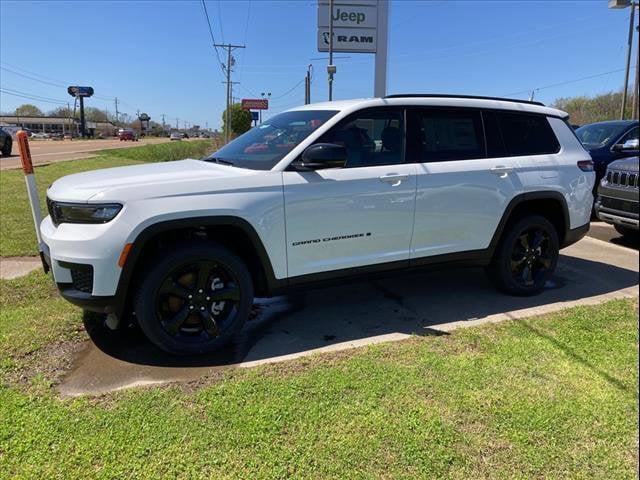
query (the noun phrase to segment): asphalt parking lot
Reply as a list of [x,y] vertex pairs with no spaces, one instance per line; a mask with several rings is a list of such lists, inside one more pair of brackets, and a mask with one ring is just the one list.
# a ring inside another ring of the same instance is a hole
[[[167,138],[144,138],[136,142],[122,141],[118,139],[84,140],[77,139],[73,140],[30,140],[29,145],[34,165],[41,165],[60,161],[73,160],[90,157],[96,152],[102,150],[161,143],[171,141]],[[17,143],[14,142],[11,157],[0,156],[0,170],[21,168],[20,158]]]
[[[116,345],[98,337],[87,343],[57,390],[64,396],[101,393],[136,386],[198,380],[221,369],[250,367],[264,363],[277,362],[321,352],[344,350],[381,342],[401,340],[414,335],[445,335],[455,329],[484,323],[511,320],[547,313],[576,305],[597,303],[610,299],[638,296],[638,250],[589,236],[578,243],[562,251],[556,274],[543,293],[533,297],[512,297],[496,292],[486,279],[482,270],[474,268],[452,268],[309,291],[293,296],[284,296],[256,302],[256,314],[236,339],[223,351],[215,355],[193,358],[172,357],[159,351],[145,340],[136,329],[126,332]],[[603,223],[597,234],[602,235],[606,227]]]

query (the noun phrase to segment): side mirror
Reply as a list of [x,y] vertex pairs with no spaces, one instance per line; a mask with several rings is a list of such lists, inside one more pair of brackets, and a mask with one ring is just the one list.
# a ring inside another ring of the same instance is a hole
[[347,159],[346,147],[328,143],[318,143],[308,147],[303,153],[300,161],[295,164],[296,167],[304,170],[316,170],[332,168],[341,168],[345,166]]
[[638,139],[629,139],[631,140],[627,140],[624,144],[617,144],[613,146],[613,150],[618,151],[636,151],[640,148],[640,143]]

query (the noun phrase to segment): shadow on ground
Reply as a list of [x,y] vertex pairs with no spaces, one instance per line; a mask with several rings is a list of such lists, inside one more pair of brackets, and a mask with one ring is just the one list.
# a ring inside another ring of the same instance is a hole
[[194,380],[217,369],[236,364],[270,359],[347,342],[355,342],[391,334],[429,335],[442,333],[429,328],[435,325],[476,320],[497,314],[600,295],[638,285],[638,272],[634,270],[567,255],[562,255],[555,275],[541,294],[533,297],[512,297],[497,293],[487,280],[481,268],[457,268],[349,284],[256,301],[256,315],[228,347],[214,355],[189,358],[171,356],[160,351],[148,342],[136,328],[129,329],[115,343],[96,336],[76,360],[74,368],[66,377],[59,389],[63,394],[98,393],[124,387],[181,380]]

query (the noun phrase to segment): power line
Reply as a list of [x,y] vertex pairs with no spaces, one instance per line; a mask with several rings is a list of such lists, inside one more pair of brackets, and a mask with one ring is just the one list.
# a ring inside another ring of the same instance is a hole
[[212,48],[214,49],[219,65],[223,74],[225,73],[225,68],[223,63],[220,57],[218,50],[216,46],[216,42],[214,36],[205,0],[201,0],[201,4],[206,18],[208,28],[210,35]]
[[219,26],[221,35],[221,39],[224,44],[224,35],[222,23],[221,3],[220,0],[217,0],[217,5],[219,22]]
[[277,100],[282,98],[288,95],[301,85],[304,81],[304,78],[298,82],[291,88],[284,93],[278,96],[274,97],[273,96],[273,100]]
[[53,99],[48,97],[44,97],[33,95],[28,93],[10,89],[0,88],[0,92],[9,95],[36,101],[53,104],[62,105],[66,105],[68,102],[58,99]]
[[532,92],[532,90],[537,91],[564,85],[579,82],[585,80],[596,78],[614,73],[616,73],[624,70],[624,68],[613,70],[610,71],[592,75],[570,80],[548,85],[542,87],[524,90],[503,95],[502,96],[506,97],[519,94]]

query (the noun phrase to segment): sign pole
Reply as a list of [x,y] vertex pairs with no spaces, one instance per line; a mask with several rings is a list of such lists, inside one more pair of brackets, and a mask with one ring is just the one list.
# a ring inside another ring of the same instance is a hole
[[22,167],[25,177],[26,186],[34,223],[38,245],[39,252],[42,253],[44,249],[40,231],[40,224],[42,221],[42,214],[38,192],[34,174],[32,160],[28,143],[28,137],[25,131],[21,130],[16,133],[16,138],[18,143]]
[[333,0],[329,0],[329,56],[328,75],[329,73],[328,82],[328,100],[332,102],[333,96],[333,76],[335,69],[333,65]]
[[389,10],[388,0],[378,0],[377,25],[377,48],[375,56],[374,97],[385,97],[387,88],[387,61],[388,39],[388,8]]

